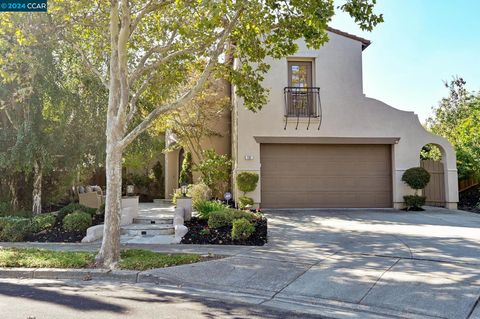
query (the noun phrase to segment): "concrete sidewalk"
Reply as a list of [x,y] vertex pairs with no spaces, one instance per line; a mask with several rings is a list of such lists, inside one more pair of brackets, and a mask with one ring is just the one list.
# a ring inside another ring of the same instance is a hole
[[[271,306],[281,309],[298,310],[333,318],[445,318],[480,319],[480,215],[459,211],[451,211],[440,209],[430,209],[424,212],[403,212],[392,210],[327,210],[277,211],[267,212],[269,219],[269,243],[262,247],[178,245],[146,247],[156,251],[211,253],[228,257],[206,262],[148,271],[137,275],[137,283],[156,283],[162,287],[179,287],[216,294],[221,298],[250,297],[253,303]],[[94,250],[99,246],[66,245],[51,245],[55,249]]]

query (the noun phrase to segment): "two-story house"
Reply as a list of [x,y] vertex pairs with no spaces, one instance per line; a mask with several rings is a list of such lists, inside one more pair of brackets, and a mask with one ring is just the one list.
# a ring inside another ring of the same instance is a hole
[[[425,130],[414,113],[396,109],[383,102],[364,96],[362,82],[362,52],[371,44],[368,40],[329,28],[330,41],[318,50],[308,49],[303,41],[299,41],[299,51],[293,56],[276,60],[267,60],[271,67],[262,84],[270,90],[269,102],[257,114],[245,109],[240,98],[235,95],[235,87],[231,89],[232,98],[231,131],[225,134],[220,144],[231,143],[231,155],[234,162],[233,176],[242,171],[258,172],[261,179],[256,190],[249,194],[261,208],[375,208],[402,207],[404,195],[411,194],[412,190],[401,181],[401,176],[406,169],[420,165],[420,151],[426,144],[434,144],[441,150],[443,171],[436,175],[436,185],[442,206],[455,209],[458,201],[458,190],[455,152],[448,141]],[[175,186],[174,182],[167,186],[167,192]]]

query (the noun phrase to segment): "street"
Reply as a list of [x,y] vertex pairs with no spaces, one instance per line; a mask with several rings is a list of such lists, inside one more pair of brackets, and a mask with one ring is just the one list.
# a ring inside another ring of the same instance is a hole
[[148,284],[139,284],[105,283],[90,281],[77,281],[0,279],[0,319],[58,319],[73,318],[78,319],[97,318],[108,319],[133,318],[137,319],[168,318],[317,318],[319,317],[275,310],[271,308],[263,306],[238,302],[227,302],[197,295],[169,292]]

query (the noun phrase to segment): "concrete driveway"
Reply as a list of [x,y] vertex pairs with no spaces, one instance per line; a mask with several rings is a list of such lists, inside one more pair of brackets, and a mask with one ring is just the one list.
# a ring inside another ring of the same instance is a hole
[[186,284],[241,295],[256,303],[281,308],[311,312],[334,318],[459,318],[480,319],[480,215],[466,212],[440,209],[429,209],[424,212],[404,212],[392,210],[323,210],[273,211],[267,212],[269,219],[269,245],[241,251],[234,256],[209,262],[155,270],[155,274]]

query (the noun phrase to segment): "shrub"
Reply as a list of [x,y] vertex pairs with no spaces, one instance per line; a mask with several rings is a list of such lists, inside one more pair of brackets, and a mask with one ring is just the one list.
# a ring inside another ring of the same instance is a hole
[[37,233],[50,228],[54,226],[56,219],[55,215],[51,213],[46,213],[48,214],[39,214],[33,217],[31,221],[32,231],[33,233]]
[[425,196],[413,195],[407,195],[403,197],[405,202],[405,204],[407,211],[412,209],[419,210],[417,209],[424,210],[420,208],[422,207],[421,206],[425,205],[426,198]]
[[426,187],[430,180],[430,173],[423,168],[421,167],[414,167],[406,170],[402,176],[402,181],[404,182],[413,189],[415,190],[415,194],[417,194],[417,191]]
[[92,219],[91,215],[85,212],[81,211],[76,211],[66,216],[63,220],[63,227],[66,231],[73,232],[83,232],[87,230],[91,225],[92,223]]
[[196,211],[196,204],[203,201],[209,200],[211,197],[211,190],[205,183],[201,182],[200,183],[189,185],[189,194],[192,199],[193,207]]
[[407,210],[420,209],[425,203],[427,197],[418,195],[418,190],[423,189],[429,183],[430,179],[430,173],[421,167],[412,167],[414,168],[407,169],[402,176],[402,181],[415,190],[415,195],[410,195],[404,196],[404,199]]
[[254,200],[252,198],[245,196],[240,196],[238,200],[238,206],[240,209],[244,209],[247,205],[252,205],[254,204]]
[[233,221],[240,219],[245,219],[251,221],[257,217],[249,212],[232,209],[225,208],[222,210],[214,211],[209,214],[208,223],[209,228],[218,228],[228,226],[232,226]]
[[12,242],[23,241],[28,234],[31,233],[31,220],[27,218],[11,217],[0,217],[0,240],[5,241]]
[[98,211],[94,208],[90,208],[85,206],[78,203],[71,203],[66,206],[65,206],[61,209],[60,210],[57,215],[58,220],[61,221],[65,218],[64,217],[76,211],[81,211],[87,213],[91,216],[92,216]]
[[254,232],[255,230],[255,226],[248,220],[244,218],[243,218],[233,221],[233,222],[231,234],[233,240],[245,240],[249,238]]
[[190,152],[186,152],[183,160],[179,178],[179,183],[180,185],[187,184],[192,184],[193,182],[192,167],[192,156]]
[[233,218],[234,220],[244,218],[250,221],[251,221],[256,218],[256,215],[250,212],[246,211],[238,210],[234,209],[230,209],[230,211],[233,216]]
[[217,211],[214,211],[209,214],[208,222],[208,226],[211,228],[219,228],[231,225],[234,219],[234,217],[231,211],[229,210],[221,210]]
[[218,201],[209,201],[203,200],[205,201],[200,201],[195,204],[195,210],[196,210],[199,217],[199,218],[204,219],[209,219],[210,214],[213,212],[226,210],[228,208],[224,204]]
[[220,198],[223,194],[227,187],[230,176],[230,174],[232,163],[231,159],[226,155],[221,155],[217,154],[214,150],[204,150],[203,153],[204,159],[197,165],[197,169],[202,175],[202,181],[212,190],[213,196]]
[[244,196],[247,192],[251,192],[256,189],[259,178],[259,176],[257,173],[249,172],[242,172],[237,175],[236,180],[238,189],[243,192]]
[[10,203],[1,201],[3,202],[0,202],[0,216],[6,216],[11,211],[11,207]]

